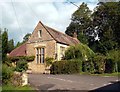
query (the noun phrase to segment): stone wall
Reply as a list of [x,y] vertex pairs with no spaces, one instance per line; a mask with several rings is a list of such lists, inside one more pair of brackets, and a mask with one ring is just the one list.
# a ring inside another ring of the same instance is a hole
[[45,50],[45,59],[47,57],[51,57],[55,58],[55,47],[56,41],[52,40],[51,41],[47,41],[36,43],[31,43],[27,44],[27,55],[29,56],[34,55],[35,56],[35,60],[33,62],[29,62],[28,66],[29,64],[29,69],[33,70],[32,71],[32,72],[39,73],[44,73],[45,71],[45,64],[37,64],[36,59],[36,48],[39,47],[44,46]]

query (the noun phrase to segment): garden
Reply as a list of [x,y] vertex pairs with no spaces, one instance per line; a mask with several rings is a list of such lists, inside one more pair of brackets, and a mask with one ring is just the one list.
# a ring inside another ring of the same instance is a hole
[[75,46],[71,46],[66,50],[64,60],[58,61],[53,62],[51,68],[50,67],[51,74],[67,74],[80,73],[97,74],[110,74],[114,73],[118,74],[119,71],[120,73],[120,50],[114,50],[114,51],[112,50],[108,53],[105,55],[104,55],[100,53],[94,53],[88,46],[81,43]]
[[[34,90],[28,83],[28,77],[26,71],[28,69],[28,65],[27,63],[34,60],[34,56],[26,56],[22,57],[12,57],[14,58],[7,57],[7,60],[3,63],[2,68],[2,88],[3,92],[9,91],[8,90],[12,92],[13,90],[15,91],[20,90],[24,90],[22,91],[27,90]],[[26,74],[26,78],[24,77]],[[14,64],[15,63],[17,64]]]

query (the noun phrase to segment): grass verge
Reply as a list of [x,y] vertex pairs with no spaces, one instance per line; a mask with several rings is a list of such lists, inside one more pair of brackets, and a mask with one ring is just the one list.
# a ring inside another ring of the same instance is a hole
[[110,73],[98,74],[91,74],[86,72],[82,72],[79,74],[84,75],[91,75],[95,76],[93,75],[104,76],[120,76],[120,71],[119,73],[115,72],[117,73]]
[[35,92],[34,88],[32,88],[32,87],[28,85],[20,87],[16,87],[11,85],[3,85],[2,88],[2,92],[13,92],[14,90],[14,92],[18,91],[16,92],[20,91],[25,92],[27,91],[30,92],[28,91]]

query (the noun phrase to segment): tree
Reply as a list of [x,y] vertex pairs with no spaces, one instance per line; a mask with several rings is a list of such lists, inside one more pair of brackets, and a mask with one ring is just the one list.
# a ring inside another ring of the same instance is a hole
[[95,55],[95,53],[86,45],[81,43],[79,44],[74,46],[70,46],[65,52],[65,59],[69,60],[70,59],[81,59],[82,61],[86,61]]
[[88,42],[87,41],[86,30],[89,26],[91,22],[90,15],[91,17],[91,12],[87,6],[87,4],[83,3],[82,3],[78,9],[72,14],[71,22],[69,26],[68,26],[66,31],[64,32],[67,34],[71,36],[73,36],[74,32],[76,32],[78,36],[78,39],[83,43],[87,44]]
[[[97,7],[95,9],[92,15],[92,23],[91,32],[89,29],[88,31],[92,33],[94,37],[89,39],[89,46],[92,48],[94,48],[94,51],[106,54],[109,50],[116,49],[119,47],[120,41],[119,37],[120,35],[119,28],[120,30],[120,22],[119,24],[120,16],[120,2],[108,2],[102,3],[104,2],[100,3],[99,3]],[[98,35],[99,40],[95,40],[95,39]]]
[[2,34],[2,57],[3,63],[5,61],[8,50],[8,35],[6,27],[4,30],[5,30]]
[[31,33],[27,33],[23,38],[23,42],[29,41],[28,40],[31,35]]
[[8,41],[8,53],[10,53],[14,48],[14,40],[12,39]]

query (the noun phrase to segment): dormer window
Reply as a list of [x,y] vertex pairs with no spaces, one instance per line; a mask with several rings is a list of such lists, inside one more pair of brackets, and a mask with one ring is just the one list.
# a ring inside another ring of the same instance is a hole
[[41,38],[42,36],[42,30],[39,30],[38,33],[38,37]]

